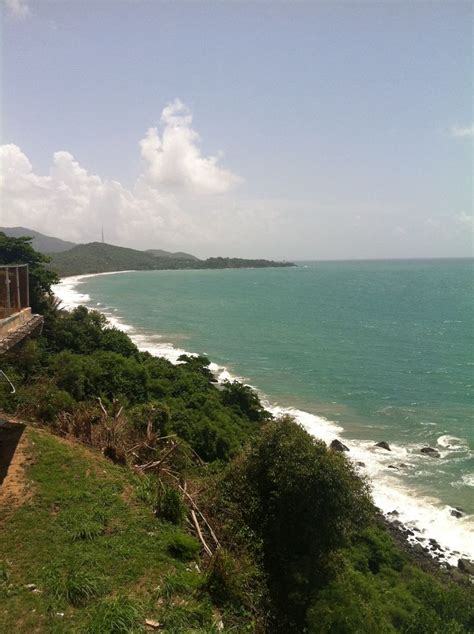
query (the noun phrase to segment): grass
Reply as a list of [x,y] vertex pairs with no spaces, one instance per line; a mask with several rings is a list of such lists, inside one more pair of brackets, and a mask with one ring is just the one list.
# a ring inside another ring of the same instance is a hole
[[[205,575],[196,570],[192,559],[198,557],[196,541],[180,528],[157,519],[150,505],[151,483],[145,484],[125,468],[114,465],[96,453],[76,444],[67,443],[43,431],[29,427],[25,430],[30,455],[26,475],[34,494],[23,506],[13,509],[0,508],[0,631],[29,632],[114,633],[143,631],[145,617],[163,623],[162,632],[215,632],[216,611],[204,589]],[[240,631],[248,631],[244,623]]]

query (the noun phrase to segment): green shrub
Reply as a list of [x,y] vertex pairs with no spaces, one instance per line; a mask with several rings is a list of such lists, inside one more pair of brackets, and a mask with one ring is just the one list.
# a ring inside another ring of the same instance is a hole
[[257,568],[248,561],[244,553],[234,556],[229,552],[221,548],[217,550],[211,562],[207,576],[205,587],[216,604],[221,606],[230,604],[239,609],[249,603],[249,593],[253,604],[257,602],[257,596],[262,590]]
[[72,537],[73,541],[78,541],[82,540],[87,541],[91,541],[100,536],[104,531],[104,527],[101,523],[91,520],[84,522],[72,530]]
[[183,521],[185,517],[186,511],[185,507],[183,503],[181,493],[177,490],[170,487],[164,486],[163,489],[158,498],[156,513],[162,519],[179,526]]
[[136,601],[124,596],[117,596],[104,599],[100,602],[91,610],[88,624],[85,630],[86,634],[135,634],[144,631],[144,613],[142,605]]
[[71,411],[75,405],[75,401],[67,392],[59,388],[50,381],[41,381],[32,386],[23,386],[18,389],[17,403],[21,413],[46,422],[52,422],[58,414],[64,411]]
[[191,560],[196,557],[200,550],[200,546],[196,539],[195,539],[189,535],[180,532],[175,534],[168,543],[168,552],[174,557],[183,561]]
[[76,607],[83,605],[99,594],[102,586],[102,579],[90,571],[68,565],[64,567],[56,566],[48,571],[45,576],[45,588],[53,600],[64,601]]
[[202,577],[196,572],[187,570],[186,573],[178,574],[173,572],[169,572],[164,575],[163,580],[160,584],[158,591],[158,595],[169,601],[174,595],[190,595],[202,585]]

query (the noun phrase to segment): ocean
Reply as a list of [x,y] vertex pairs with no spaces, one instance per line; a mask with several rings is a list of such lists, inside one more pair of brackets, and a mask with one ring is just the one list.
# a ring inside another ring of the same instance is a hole
[[[67,278],[55,289],[67,307],[81,304],[103,311],[114,324],[126,330],[140,348],[176,361],[183,352],[207,354],[219,379],[236,377],[255,387],[273,413],[291,412],[310,433],[328,442],[337,437],[349,447],[348,457],[363,464],[357,468],[371,479],[374,502],[386,513],[397,510],[399,520],[416,531],[420,540],[435,539],[448,550],[447,560],[455,563],[460,554],[474,559],[474,292],[474,260],[417,260],[409,261],[304,262],[293,268],[190,271],[145,271]],[[440,452],[437,459],[419,451],[428,445]],[[462,519],[451,516],[454,507],[464,510]],[[391,451],[373,446],[383,440],[389,443]]]

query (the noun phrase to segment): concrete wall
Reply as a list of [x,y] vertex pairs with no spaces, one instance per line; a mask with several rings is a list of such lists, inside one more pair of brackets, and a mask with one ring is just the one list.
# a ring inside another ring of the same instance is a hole
[[0,339],[15,331],[16,329],[20,327],[26,323],[32,318],[31,309],[29,308],[25,308],[18,312],[12,315],[3,319],[0,319]]

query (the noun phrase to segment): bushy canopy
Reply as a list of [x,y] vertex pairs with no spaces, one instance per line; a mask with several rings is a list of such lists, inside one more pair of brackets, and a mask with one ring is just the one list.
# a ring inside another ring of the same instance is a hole
[[324,443],[315,439],[289,417],[284,417],[267,425],[258,437],[232,467],[228,477],[231,484],[231,495],[239,504],[243,518],[262,542],[265,568],[269,577],[271,595],[283,631],[302,631],[311,595],[326,579],[331,553],[342,544],[353,529],[364,521],[370,507],[367,485],[355,473],[353,468],[344,456],[328,449]]

